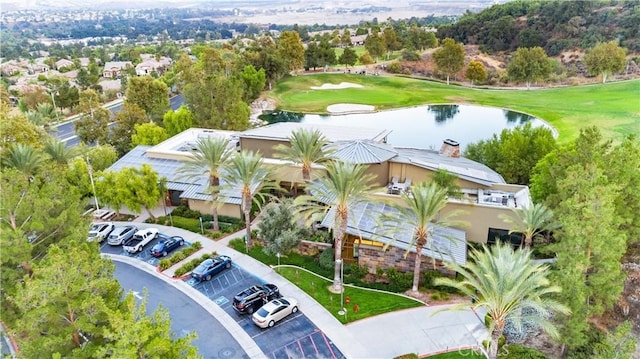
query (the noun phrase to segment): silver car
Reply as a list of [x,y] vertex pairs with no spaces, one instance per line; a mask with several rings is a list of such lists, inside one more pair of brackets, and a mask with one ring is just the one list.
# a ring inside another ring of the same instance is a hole
[[88,233],[87,241],[92,242],[96,241],[101,242],[106,239],[111,232],[114,228],[114,224],[111,222],[99,222],[93,224]]
[[271,301],[264,305],[252,315],[252,319],[255,324],[261,328],[273,327],[275,323],[281,320],[287,316],[298,311],[298,303],[296,299],[290,298],[279,298]]
[[128,226],[116,227],[108,237],[108,244],[114,246],[121,245],[128,240],[136,233],[137,229],[136,227],[131,225],[126,225]]

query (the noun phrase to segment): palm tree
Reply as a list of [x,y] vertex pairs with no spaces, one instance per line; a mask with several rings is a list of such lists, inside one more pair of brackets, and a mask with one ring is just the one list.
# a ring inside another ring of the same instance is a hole
[[514,216],[501,215],[500,218],[504,221],[515,226],[508,233],[520,233],[524,236],[521,244],[529,248],[531,247],[533,240],[543,232],[553,230],[558,228],[559,224],[553,220],[553,211],[542,204],[535,204],[531,206],[513,209]]
[[367,167],[360,165],[338,161],[331,161],[326,164],[327,175],[322,177],[308,185],[309,195],[300,196],[294,201],[298,206],[298,212],[310,218],[317,213],[324,213],[328,208],[335,207],[336,212],[332,228],[334,237],[335,262],[334,279],[331,290],[338,293],[342,291],[341,269],[342,261],[342,241],[347,229],[349,210],[357,204],[365,202],[374,190],[372,183],[374,175],[365,173]]
[[[530,249],[515,250],[508,244],[499,243],[489,249],[484,245],[482,250],[472,250],[469,261],[462,267],[454,263],[447,263],[446,266],[458,273],[458,277],[462,277],[462,281],[450,278],[436,278],[435,285],[443,285],[455,288],[469,296],[478,298],[472,306],[474,310],[483,308],[487,311],[488,329],[491,334],[491,341],[489,349],[489,359],[497,358],[498,340],[503,334],[506,321],[513,321],[518,327],[524,320],[536,324],[551,336],[557,338],[559,334],[555,326],[549,319],[552,313],[557,312],[569,315],[569,309],[551,298],[554,294],[562,291],[560,287],[551,285],[547,277],[550,273],[549,268],[545,265],[533,263],[530,258]],[[469,305],[463,303],[443,310],[467,309]]]
[[15,168],[24,174],[28,177],[34,175],[45,162],[45,158],[40,150],[28,145],[20,143],[15,143],[7,150],[6,154],[2,160],[4,166]]
[[322,148],[329,142],[319,129],[309,130],[301,128],[293,131],[289,138],[290,146],[282,144],[278,145],[273,149],[276,151],[274,157],[293,162],[302,165],[302,174],[303,180],[307,183],[311,181],[311,166],[315,163],[320,164],[328,161],[328,152]]
[[[422,254],[422,250],[428,242],[431,236],[431,232],[433,228],[432,223],[442,227],[460,226],[464,223],[449,221],[450,218],[460,213],[458,212],[451,212],[444,215],[440,216],[440,211],[447,205],[447,188],[442,187],[433,182],[422,182],[412,188],[411,194],[404,192],[401,195],[404,205],[391,205],[398,211],[394,213],[385,213],[380,216],[381,227],[383,232],[392,233],[398,232],[399,229],[409,228],[413,229],[413,233],[410,244],[405,256],[408,254],[411,248],[415,247],[416,253],[414,265],[414,273],[412,291],[417,293],[419,284]],[[393,241],[393,240],[385,245],[383,249],[386,250]],[[434,269],[436,264],[436,259],[432,257]]]
[[76,155],[76,151],[73,150],[73,148],[68,149],[65,143],[56,138],[51,137],[48,141],[45,142],[43,149],[44,153],[48,155],[53,161],[59,164],[66,164]]
[[233,149],[229,145],[229,140],[219,137],[208,137],[202,138],[197,141],[195,146],[196,150],[193,154],[193,157],[180,168],[178,172],[189,178],[192,178],[207,175],[209,182],[209,191],[211,195],[213,204],[213,230],[219,231],[218,210],[218,205],[220,186],[220,171],[224,165],[229,159],[233,153]]
[[246,229],[246,240],[247,248],[251,248],[251,223],[250,212],[254,199],[258,196],[257,198],[263,199],[265,195],[260,193],[262,189],[267,187],[267,181],[270,174],[268,170],[263,166],[263,158],[259,153],[255,153],[251,151],[244,150],[241,152],[231,157],[229,161],[223,167],[222,177],[227,186],[231,189],[240,189],[241,195],[241,207],[244,213]]

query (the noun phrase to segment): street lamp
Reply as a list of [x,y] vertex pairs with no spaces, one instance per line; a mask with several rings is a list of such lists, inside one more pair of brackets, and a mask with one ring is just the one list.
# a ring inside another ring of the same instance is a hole
[[99,208],[98,200],[96,192],[95,185],[92,174],[93,172],[92,166],[90,163],[89,158],[90,157],[86,156],[86,160],[88,167],[88,171],[93,192],[95,205],[96,207],[96,211],[100,209]]
[[341,295],[340,302],[340,308],[341,308],[338,312],[339,315],[346,315],[346,309],[344,306],[344,271],[343,273],[344,264],[342,259],[338,259],[337,261],[340,267],[340,278],[341,284],[340,297]]

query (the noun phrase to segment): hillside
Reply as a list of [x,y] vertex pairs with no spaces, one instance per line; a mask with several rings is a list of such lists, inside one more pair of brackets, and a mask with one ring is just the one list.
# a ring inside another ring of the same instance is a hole
[[437,35],[441,39],[449,37],[468,45],[479,45],[481,51],[491,53],[514,50],[520,47],[527,47],[542,46],[550,56],[557,56],[568,50],[579,49],[588,49],[598,42],[609,41],[619,38],[621,46],[627,48],[630,54],[636,55],[640,54],[640,0],[617,1],[611,0],[564,1],[560,0],[551,1],[518,0],[493,6],[475,14],[467,12],[456,23],[439,27]]

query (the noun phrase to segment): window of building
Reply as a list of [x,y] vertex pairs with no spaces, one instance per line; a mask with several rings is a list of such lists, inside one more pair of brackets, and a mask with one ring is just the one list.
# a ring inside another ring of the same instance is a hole
[[509,231],[504,229],[489,228],[488,233],[487,243],[490,245],[494,245],[498,241],[509,243],[515,247],[519,247],[521,243],[523,238],[521,233],[513,233],[509,234]]

